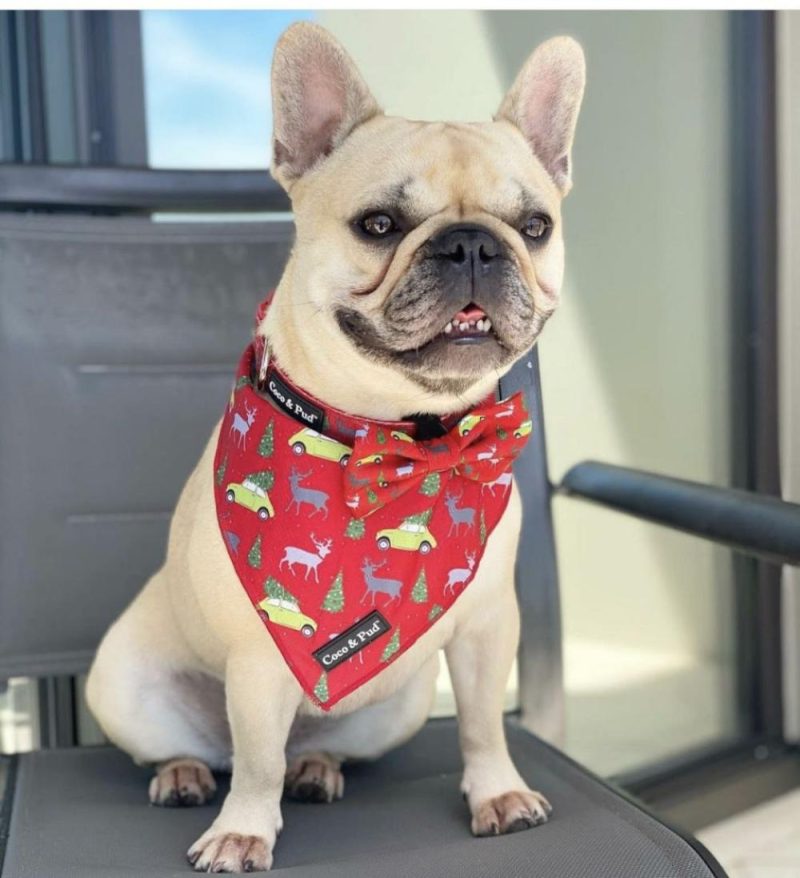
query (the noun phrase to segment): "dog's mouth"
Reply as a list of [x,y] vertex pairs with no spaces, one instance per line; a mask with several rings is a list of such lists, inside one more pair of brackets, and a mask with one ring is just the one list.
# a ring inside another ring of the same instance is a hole
[[481,344],[493,339],[497,341],[497,336],[492,324],[491,320],[484,310],[471,301],[466,307],[458,311],[444,327],[442,331],[434,337],[434,340],[443,339],[447,342],[457,345],[468,345]]

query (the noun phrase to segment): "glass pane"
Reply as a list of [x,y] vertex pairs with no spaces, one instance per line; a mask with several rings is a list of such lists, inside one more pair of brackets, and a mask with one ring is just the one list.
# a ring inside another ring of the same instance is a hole
[[149,157],[149,164],[154,167],[187,168],[267,168],[270,160],[271,105],[269,72],[272,50],[279,35],[292,21],[311,18],[311,14],[303,11],[175,11],[148,10],[141,12]]
[[39,748],[38,696],[37,681],[30,678],[13,678],[0,683],[0,753],[6,754],[32,751]]
[[[537,40],[562,31],[578,37],[587,52],[588,84],[573,156],[575,188],[565,203],[567,256],[562,305],[540,342],[550,468],[555,481],[578,460],[595,459],[719,485],[728,485],[732,468],[730,314],[730,86],[730,22],[728,13],[643,13],[498,14],[491,17],[498,61],[508,82],[518,64]],[[563,603],[569,750],[582,761],[604,773],[625,771],[737,735],[735,614],[731,555],[725,550],[573,500],[558,499],[554,507]]]

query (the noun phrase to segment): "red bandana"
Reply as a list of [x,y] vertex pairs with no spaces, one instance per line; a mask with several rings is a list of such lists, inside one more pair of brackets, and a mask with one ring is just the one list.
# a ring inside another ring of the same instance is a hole
[[355,417],[331,408],[293,385],[272,363],[264,370],[263,339],[259,338],[244,351],[221,427],[214,463],[217,519],[234,568],[253,605],[306,693],[325,710],[375,675],[410,646],[447,611],[474,576],[489,536],[501,518],[510,494],[511,465],[532,429],[521,393],[499,403],[488,400],[467,415],[450,419],[449,432],[437,439],[414,441],[415,422],[387,422]]

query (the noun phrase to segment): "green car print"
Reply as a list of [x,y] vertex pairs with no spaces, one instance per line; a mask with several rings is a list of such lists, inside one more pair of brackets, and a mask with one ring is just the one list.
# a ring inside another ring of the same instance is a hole
[[265,520],[275,515],[273,504],[265,491],[253,482],[246,479],[241,483],[228,483],[226,490],[226,498],[228,502],[234,502],[255,512],[261,520]]
[[467,415],[459,421],[458,428],[459,435],[466,436],[472,429],[472,428],[485,419],[485,416],[480,415]]
[[528,435],[532,432],[532,420],[526,420],[515,430],[513,434],[515,438],[521,438]]
[[404,522],[397,528],[385,529],[378,532],[376,538],[378,549],[385,550],[392,548],[410,551],[418,551],[422,554],[427,554],[437,546],[437,541],[426,526],[408,522]]
[[356,466],[360,466],[364,464],[373,463],[380,463],[383,459],[383,455],[379,453],[375,453],[364,457],[356,461]]
[[310,428],[304,428],[291,436],[288,442],[295,454],[300,455],[307,453],[312,456],[337,462],[344,466],[348,463],[351,453],[351,448]]
[[295,602],[274,598],[267,598],[259,602],[258,607],[268,620],[278,625],[299,631],[305,637],[312,637],[317,629],[317,623],[312,619],[301,612],[299,607]]

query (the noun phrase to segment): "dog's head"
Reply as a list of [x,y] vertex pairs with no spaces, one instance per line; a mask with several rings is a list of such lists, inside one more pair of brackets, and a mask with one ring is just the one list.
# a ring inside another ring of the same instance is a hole
[[584,61],[581,47],[569,37],[555,38],[541,45],[526,62],[491,123],[429,123],[384,116],[348,55],[324,29],[304,22],[290,27],[277,44],[273,65],[274,135],[272,173],[292,198],[297,237],[290,265],[277,297],[315,347],[336,353],[338,367],[351,374],[393,375],[401,388],[418,387],[429,411],[442,411],[453,398],[472,399],[530,349],[558,302],[564,258],[560,202],[571,186],[570,149],[584,86]]

